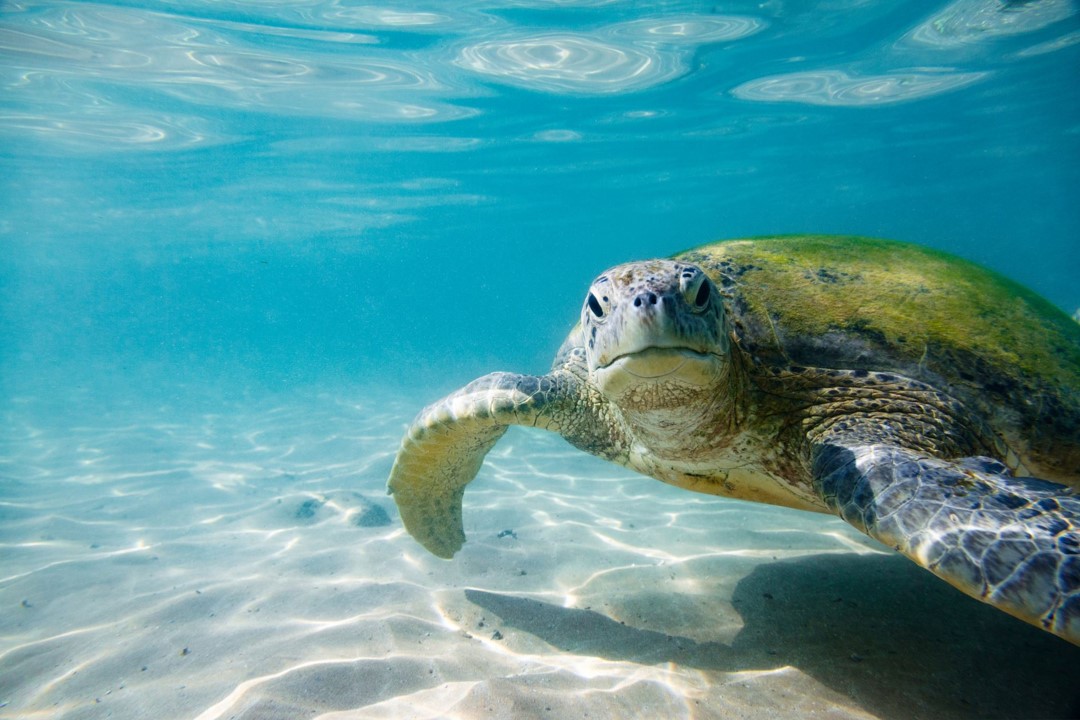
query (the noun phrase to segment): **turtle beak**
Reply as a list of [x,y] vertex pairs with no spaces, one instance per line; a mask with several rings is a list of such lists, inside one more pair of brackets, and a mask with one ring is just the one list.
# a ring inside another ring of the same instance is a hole
[[723,376],[727,363],[727,357],[683,347],[650,347],[639,351],[622,355],[603,367],[599,367],[592,373],[597,386],[603,395],[614,401],[635,388],[650,384],[673,384],[701,388],[714,384]]

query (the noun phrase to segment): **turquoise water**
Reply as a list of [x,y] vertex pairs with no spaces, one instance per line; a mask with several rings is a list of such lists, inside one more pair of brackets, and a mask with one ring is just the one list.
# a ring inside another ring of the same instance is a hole
[[[24,2],[0,4],[0,395],[2,458],[0,716],[104,717],[287,717],[354,711],[361,717],[453,717],[543,715],[546,707],[616,718],[650,707],[662,716],[927,717],[1066,715],[1074,693],[1076,650],[942,588],[835,520],[687,495],[577,455],[553,439],[512,433],[466,498],[467,551],[450,565],[427,557],[403,533],[382,487],[404,426],[420,406],[490,370],[543,371],[575,320],[590,280],[606,267],[727,237],[785,233],[849,233],[910,241],[962,255],[1026,284],[1069,313],[1080,307],[1080,11],[1072,0],[736,2],[471,1],[457,2]],[[761,598],[811,593],[818,570],[830,578],[829,633],[801,634],[812,620],[764,609]],[[350,597],[334,605],[325,596],[334,575]],[[655,650],[675,636],[680,652]]]
[[790,232],[856,233],[912,241],[961,254],[1016,278],[1071,312],[1080,305],[1080,214],[1075,209],[1080,187],[1080,20],[1071,1],[724,3],[484,2],[372,5],[331,2],[4,3],[0,31],[2,192],[0,196],[5,384],[20,384],[62,362],[62,377],[97,384],[102,368],[121,362],[131,371],[282,386],[322,379],[451,385],[493,367],[542,370],[572,322],[590,278],[617,261],[668,254],[715,238]]

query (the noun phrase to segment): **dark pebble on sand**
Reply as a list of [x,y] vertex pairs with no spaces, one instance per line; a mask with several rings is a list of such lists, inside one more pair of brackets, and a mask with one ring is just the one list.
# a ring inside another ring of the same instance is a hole
[[391,520],[388,514],[380,505],[375,504],[365,505],[354,521],[355,525],[361,527],[379,527],[391,525]]
[[499,532],[497,536],[498,538],[511,537],[514,539],[519,539],[515,531],[511,529],[506,529],[500,532]]
[[323,503],[314,499],[308,499],[302,503],[295,512],[295,517],[301,520],[305,520],[313,518],[317,511],[322,505]]
[[496,630],[491,636],[493,640],[502,640],[503,636],[501,632],[497,630]]

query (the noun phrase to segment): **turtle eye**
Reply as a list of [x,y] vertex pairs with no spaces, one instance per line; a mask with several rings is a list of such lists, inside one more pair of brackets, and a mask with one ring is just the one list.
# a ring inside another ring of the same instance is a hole
[[710,283],[703,279],[694,300],[696,307],[700,308],[704,308],[709,301],[711,294]]
[[702,311],[708,307],[712,293],[711,283],[703,271],[692,269],[684,269],[679,275],[680,288],[686,301],[694,311]]
[[605,314],[603,309],[593,293],[590,292],[587,299],[587,305],[594,316],[598,319],[603,318]]

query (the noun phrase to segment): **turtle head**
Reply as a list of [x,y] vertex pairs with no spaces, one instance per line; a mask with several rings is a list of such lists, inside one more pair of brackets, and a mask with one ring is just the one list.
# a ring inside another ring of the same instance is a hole
[[707,391],[715,389],[727,374],[731,349],[723,305],[715,285],[698,266],[670,260],[653,260],[617,266],[600,275],[591,286],[583,306],[581,323],[590,379],[598,390],[609,400],[622,407],[636,398],[654,407],[666,396],[687,399],[687,393],[697,389]]

